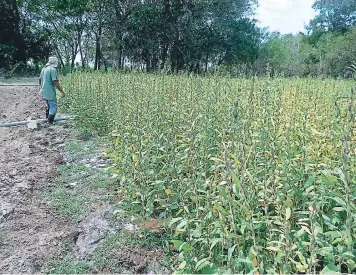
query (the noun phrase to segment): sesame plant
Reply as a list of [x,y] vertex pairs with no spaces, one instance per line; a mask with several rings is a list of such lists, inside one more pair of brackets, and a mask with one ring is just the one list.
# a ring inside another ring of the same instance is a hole
[[109,73],[73,73],[65,78],[65,86],[69,92],[65,103],[68,111],[75,115],[79,127],[84,131],[106,136],[111,146],[108,155],[112,160],[111,171],[116,178],[117,187],[123,199],[121,207],[140,217],[155,218],[164,222],[167,233],[171,235],[171,242],[168,246],[178,256],[177,273],[247,273],[258,274],[327,273],[356,272],[355,209],[356,160],[355,131],[355,94],[349,81],[309,79],[233,78],[212,76],[206,77],[179,75],[153,75],[137,73]]

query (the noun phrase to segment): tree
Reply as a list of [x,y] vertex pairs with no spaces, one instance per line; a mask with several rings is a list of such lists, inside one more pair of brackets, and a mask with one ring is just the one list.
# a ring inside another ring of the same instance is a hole
[[313,7],[319,14],[311,21],[310,26],[311,29],[320,29],[330,31],[345,31],[351,27],[356,25],[356,0],[316,0]]
[[149,71],[162,70],[166,69],[172,72],[178,72],[184,70],[199,73],[206,71],[210,66],[215,67],[225,64],[232,65],[243,63],[251,63],[258,55],[260,32],[253,20],[249,19],[256,0],[41,0],[11,0],[12,6],[6,5],[7,11],[2,14],[15,14],[10,16],[2,18],[7,34],[13,36],[10,43],[0,47],[4,56],[11,57],[10,63],[15,63],[15,51],[23,50],[22,59],[25,61],[31,58],[36,62],[54,52],[59,57],[61,65],[74,67],[76,58],[80,55],[82,68],[92,63],[97,70],[114,66],[119,69],[124,67],[125,61],[129,60],[131,66],[137,64]]
[[1,13],[0,22],[1,29],[0,42],[0,68],[7,67],[12,64],[20,61],[25,62],[26,60],[24,45],[24,39],[22,34],[20,31],[20,16],[18,6],[16,0],[0,0],[0,15]]
[[342,35],[335,33],[329,33],[322,36],[318,44],[318,48],[319,48],[321,52],[323,65],[324,69],[328,75],[335,76],[339,76],[343,74],[348,66],[356,59],[356,51],[355,47],[356,43],[356,26],[349,31]]

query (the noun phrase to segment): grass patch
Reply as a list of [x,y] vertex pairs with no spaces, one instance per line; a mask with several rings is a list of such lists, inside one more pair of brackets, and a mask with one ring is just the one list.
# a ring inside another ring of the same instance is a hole
[[[57,170],[59,175],[55,180],[56,182],[61,184],[62,186],[56,188],[45,192],[44,197],[61,215],[72,219],[77,220],[84,214],[87,208],[86,206],[90,200],[93,204],[96,200],[91,200],[90,195],[87,193],[91,190],[100,188],[109,189],[111,184],[105,173],[97,169],[88,168],[84,163],[72,163],[70,164],[66,164],[59,166]],[[80,156],[89,156],[93,153],[95,153],[99,144],[97,141],[81,142],[75,142],[73,141],[66,144],[70,155]],[[72,187],[69,185],[75,183]]]
[[45,199],[50,203],[50,205],[54,207],[62,216],[70,218],[74,220],[78,220],[84,214],[86,209],[86,205],[89,199],[85,197],[84,192],[73,192],[63,187],[59,187],[52,190],[48,191],[44,194]]
[[67,257],[66,258],[59,260],[54,260],[47,262],[43,268],[43,272],[47,274],[89,274],[92,268],[92,263],[84,261],[76,261],[71,258]]
[[166,234],[159,234],[152,232],[145,232],[135,237],[133,241],[140,245],[141,246],[148,249],[157,248],[164,248],[165,252],[169,252],[168,247],[170,240],[172,239],[170,235]]
[[89,177],[95,173],[96,173],[96,170],[90,169],[89,169],[82,163],[77,164],[73,163],[75,164],[69,164],[61,165],[58,169],[59,176],[56,178],[56,182],[63,183],[80,182]]
[[77,164],[66,164],[59,167],[58,170],[59,176],[55,180],[56,182],[66,184],[73,183],[75,182],[86,188],[90,190],[101,189],[106,189],[110,190],[114,188],[113,181],[112,179],[108,178],[108,174],[101,170],[97,169],[92,169],[87,167],[82,163]]
[[115,258],[111,257],[111,253],[114,249],[118,249],[123,247],[129,244],[129,236],[122,232],[114,235],[108,235],[99,247],[94,251],[90,257],[90,260],[94,262],[95,268],[99,270],[108,269],[112,272],[122,272],[122,268],[118,262]]
[[97,140],[90,140],[83,142],[79,142],[76,140],[70,140],[65,143],[66,149],[69,154],[74,158],[77,159],[81,159],[95,154],[100,146],[100,142]]
[[[117,234],[108,235],[95,251],[84,260],[80,261],[76,261],[69,253],[61,259],[52,260],[46,263],[42,269],[42,272],[49,274],[77,274],[100,273],[106,272],[115,273],[132,273],[136,271],[135,268],[139,267],[142,263],[144,266],[149,265],[151,259],[148,256],[153,252],[149,252],[145,246],[141,246],[142,243],[140,241],[141,235],[134,233],[131,235],[123,231]],[[164,266],[169,266],[173,263],[170,257],[163,256],[162,259],[158,259],[160,263],[163,263],[162,270],[163,271]],[[128,258],[124,260],[118,257],[123,250],[127,250],[128,254]],[[138,260],[142,257],[142,261],[135,262],[134,259]],[[132,262],[129,261],[133,258]]]
[[[70,160],[70,163],[59,166],[57,170],[59,176],[54,180],[59,186],[45,191],[42,196],[60,215],[71,219],[74,221],[78,221],[85,216],[86,212],[97,204],[110,200],[110,196],[109,191],[114,189],[113,180],[109,178],[109,174],[100,169],[90,167],[87,163],[95,165],[94,160],[88,162],[87,159],[92,158],[98,158],[99,140],[75,140],[67,141],[65,144],[66,153]],[[76,261],[73,256],[73,242],[65,243],[61,251],[61,258],[47,262],[43,268],[44,272],[48,274],[85,274],[99,272],[104,272],[107,270],[121,272],[127,271],[120,267],[117,260],[110,253],[113,248],[123,247],[127,238],[120,234],[113,236],[109,236],[99,247],[93,254],[82,261]]]
[[115,186],[112,179],[108,178],[108,175],[101,171],[98,171],[96,174],[87,179],[87,187],[90,189],[101,189],[101,188],[110,190],[114,188],[115,188]]
[[[120,233],[112,235],[108,235],[101,245],[93,252],[89,259],[98,271],[106,270],[117,273],[127,272],[127,271],[120,261],[117,257],[117,251],[121,251],[125,249],[130,252],[133,259],[142,257],[142,260],[147,260],[150,256],[150,250],[156,251],[156,248],[161,246],[165,243],[168,243],[168,239],[164,236],[160,236],[153,233],[149,233],[144,235],[139,232],[135,232],[121,231]],[[160,270],[163,271],[164,267],[168,267],[172,265],[172,258],[166,253],[162,254],[162,258],[157,259],[159,263],[155,268]],[[139,262],[132,266],[133,272],[141,262]],[[133,249],[129,249],[131,246]]]
[[59,166],[58,171],[59,173],[63,175],[63,174],[66,175],[71,173],[75,173],[82,172],[86,170],[86,166],[84,164],[80,163],[78,164],[67,164]]

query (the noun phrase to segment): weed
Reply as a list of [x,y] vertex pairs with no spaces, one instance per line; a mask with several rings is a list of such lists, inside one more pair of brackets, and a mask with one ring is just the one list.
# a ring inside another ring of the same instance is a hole
[[49,202],[51,206],[55,208],[62,216],[70,218],[74,220],[79,220],[81,216],[85,213],[86,209],[87,199],[83,193],[79,192],[74,193],[70,190],[63,187],[59,187],[44,193],[44,198]]
[[45,264],[43,268],[43,272],[47,274],[89,274],[92,268],[92,264],[88,262],[82,261],[77,261],[71,258],[67,257],[66,258],[58,260],[53,260]]
[[89,258],[95,263],[95,267],[99,270],[109,269],[112,272],[123,272],[122,267],[115,258],[112,257],[111,254],[114,249],[119,249],[125,246],[128,242],[128,236],[122,233],[119,234],[107,236],[103,242],[100,245],[93,253]]
[[99,189],[103,188],[104,189],[111,190],[115,188],[115,186],[112,179],[108,178],[108,175],[102,172],[97,172],[96,174],[92,176],[87,179],[87,185],[89,189]]
[[84,164],[80,163],[81,164],[67,164],[59,166],[58,171],[60,174],[65,175],[76,173],[78,173],[82,172],[86,170],[86,168]]

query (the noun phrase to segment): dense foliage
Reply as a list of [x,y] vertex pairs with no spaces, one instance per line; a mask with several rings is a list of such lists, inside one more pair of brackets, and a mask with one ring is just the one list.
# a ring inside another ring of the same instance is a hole
[[268,62],[276,73],[288,76],[317,76],[350,77],[352,72],[347,70],[348,66],[355,60],[356,50],[354,46],[356,41],[356,1],[352,0],[315,0],[313,7],[318,13],[306,28],[309,33],[305,34],[301,33],[296,35],[281,35],[277,33],[267,34],[265,41],[262,46],[260,56],[256,63],[257,70],[261,70]]
[[1,15],[0,20],[0,68],[8,68],[20,62],[24,65],[27,61],[31,60],[36,63],[44,59],[49,55],[51,48],[48,32],[40,25],[32,21],[32,17],[27,8],[26,1],[8,0],[0,0],[0,11]]
[[265,75],[269,63],[275,74],[282,74],[286,76],[343,76],[348,72],[344,70],[355,60],[355,36],[356,5],[354,0],[316,0],[313,7],[319,13],[307,27],[307,34],[287,35],[267,32],[257,27],[253,16],[258,0],[63,0],[0,0],[1,19],[0,52],[0,68],[9,68],[19,62],[31,61],[37,65],[51,54],[59,56],[61,68],[92,68],[96,70],[113,68],[118,69],[137,69],[149,71],[192,72],[200,74],[209,71],[224,70],[238,74]]
[[278,34],[271,34],[266,42],[262,47],[260,57],[256,62],[256,70],[262,70],[268,62],[277,74],[288,76],[325,76],[340,77],[347,76],[349,72],[347,68],[355,61],[356,49],[354,46],[356,42],[356,26],[342,33],[343,32],[326,32],[318,30],[308,36],[304,34],[292,35],[286,35],[282,36]]
[[353,0],[316,0],[313,7],[320,12],[311,22],[311,27],[325,30],[338,31],[344,31],[351,27],[356,25],[356,2]]
[[200,273],[220,272],[265,274],[326,273],[344,272],[355,273],[356,240],[355,191],[356,182],[355,95],[351,88],[352,81],[300,79],[271,79],[267,78],[235,79],[220,77],[195,77],[139,74],[97,73],[75,73],[65,78],[65,87],[69,92],[66,105],[68,111],[77,116],[78,126],[87,131],[106,135],[111,145],[108,155],[113,161],[113,166],[109,169],[116,181],[119,196],[124,198],[122,207],[141,217],[154,217],[164,221],[172,240],[170,250],[176,250],[179,255],[178,271]]
[[[44,31],[50,31],[49,41],[53,51],[60,59],[62,66],[75,66],[75,60],[80,56],[82,68],[93,64],[94,69],[114,67],[119,69],[125,67],[142,67],[149,71],[162,69],[178,72],[184,70],[194,71],[198,73],[216,65],[253,61],[257,57],[260,33],[253,20],[249,18],[253,11],[254,0],[157,0],[153,1],[111,0],[61,0],[55,1],[21,0],[13,9],[25,19],[30,17],[34,23]],[[9,41],[14,47],[23,48]],[[18,38],[24,35],[13,34]],[[28,54],[27,58],[34,57]]]

